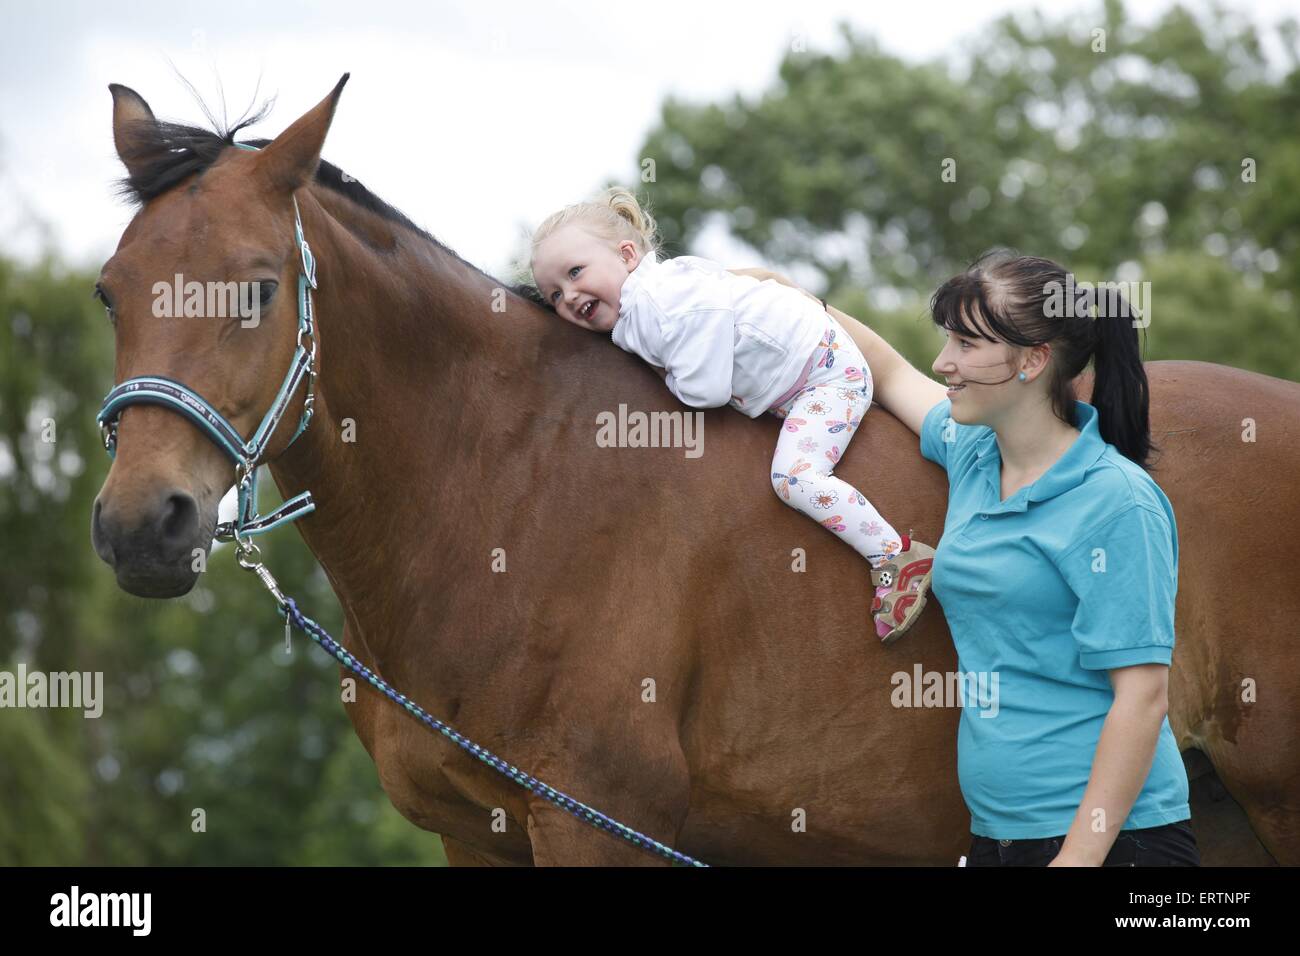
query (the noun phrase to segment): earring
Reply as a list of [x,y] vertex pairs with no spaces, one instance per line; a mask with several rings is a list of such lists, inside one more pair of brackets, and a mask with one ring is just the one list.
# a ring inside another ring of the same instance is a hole
[[1025,374],[1023,371],[1018,374],[1019,381],[1023,382],[1028,381]]

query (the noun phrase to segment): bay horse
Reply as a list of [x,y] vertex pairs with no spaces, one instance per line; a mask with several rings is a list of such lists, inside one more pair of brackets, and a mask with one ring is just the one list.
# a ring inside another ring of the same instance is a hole
[[[285,496],[310,489],[318,508],[297,523],[344,609],[343,645],[363,663],[462,733],[552,786],[681,851],[715,864],[954,864],[969,846],[968,815],[956,782],[956,707],[894,707],[892,674],[956,671],[956,656],[942,614],[929,613],[900,644],[884,649],[872,635],[868,567],[855,552],[775,499],[768,476],[775,420],[707,409],[704,452],[597,444],[597,416],[618,409],[683,411],[650,368],[473,267],[320,156],[346,78],[259,152],[235,148],[233,134],[160,123],[137,92],[112,84],[114,141],[139,208],[99,277],[116,319],[116,378],[162,374],[189,385],[248,436],[271,404],[295,346],[293,295],[272,296],[259,325],[152,318],[148,290],[174,276],[276,282],[290,291],[297,277],[293,197],[320,268],[316,305],[320,369],[312,424],[289,445],[304,398],[300,389],[268,448],[269,471]],[[1181,569],[1169,719],[1194,776],[1194,819],[1205,863],[1300,861],[1300,665],[1292,652],[1300,604],[1300,502],[1286,487],[1300,470],[1300,384],[1200,362],[1151,363],[1152,435],[1164,449],[1157,475],[1180,517]],[[663,864],[561,812],[420,726],[378,694],[363,690],[346,710],[394,806],[415,825],[440,834],[452,864]],[[174,597],[194,586],[191,552],[210,548],[219,500],[232,484],[231,462],[191,423],[160,405],[132,405],[120,416],[116,456],[93,507],[92,542],[126,592]],[[883,511],[937,542],[945,512],[946,474],[919,455],[917,438],[883,409],[873,412],[839,467]],[[1242,441],[1243,418],[1256,422],[1259,441]]]

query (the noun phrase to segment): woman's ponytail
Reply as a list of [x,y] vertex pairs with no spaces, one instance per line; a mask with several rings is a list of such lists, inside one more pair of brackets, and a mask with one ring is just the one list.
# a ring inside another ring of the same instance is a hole
[[1115,315],[1107,314],[1109,309],[1097,308],[1093,323],[1096,344],[1094,351],[1094,383],[1091,403],[1098,411],[1100,432],[1106,441],[1112,444],[1126,457],[1145,467],[1153,447],[1150,439],[1149,416],[1149,384],[1141,356],[1134,312],[1123,297],[1116,293],[1107,295],[1108,301],[1121,303]]

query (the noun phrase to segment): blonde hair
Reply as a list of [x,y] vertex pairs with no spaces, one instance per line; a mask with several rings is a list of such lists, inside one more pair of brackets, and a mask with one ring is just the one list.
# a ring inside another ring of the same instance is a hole
[[656,223],[649,211],[640,204],[633,193],[621,187],[610,187],[591,200],[572,204],[546,218],[533,234],[530,249],[530,266],[538,248],[544,241],[566,226],[578,225],[615,247],[624,240],[632,240],[643,255],[652,251],[659,254],[660,246]]

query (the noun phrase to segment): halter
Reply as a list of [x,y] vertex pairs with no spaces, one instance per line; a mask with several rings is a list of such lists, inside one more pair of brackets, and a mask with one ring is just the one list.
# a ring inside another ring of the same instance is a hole
[[[245,538],[266,532],[308,514],[316,508],[309,491],[294,496],[266,515],[257,515],[257,469],[268,444],[300,382],[307,377],[307,391],[300,422],[286,449],[305,431],[313,412],[316,365],[316,347],[311,291],[317,288],[316,262],[305,239],[296,197],[292,198],[295,215],[295,240],[302,258],[298,286],[298,314],[297,347],[276,398],[251,439],[245,442],[236,428],[198,393],[174,379],[157,375],[136,376],[114,387],[107,395],[97,416],[107,453],[115,459],[118,417],[126,406],[143,403],[160,404],[184,415],[235,462],[238,507],[235,520],[217,525],[215,539],[236,542],[241,564],[258,549]],[[259,147],[236,143],[239,148],[255,150]],[[310,349],[303,340],[310,339]]]

